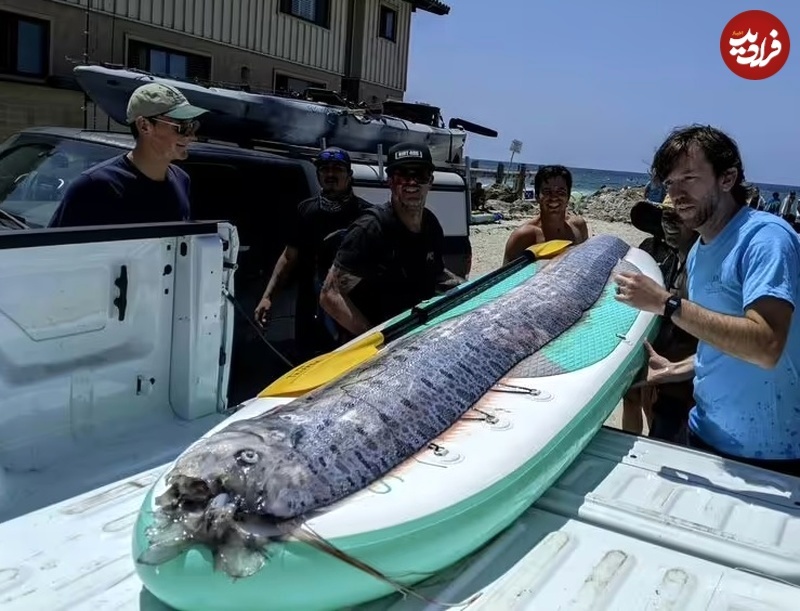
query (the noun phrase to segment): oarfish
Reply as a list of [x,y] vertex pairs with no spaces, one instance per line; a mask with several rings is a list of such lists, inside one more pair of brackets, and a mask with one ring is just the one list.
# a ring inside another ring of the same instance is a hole
[[290,524],[367,487],[418,452],[453,425],[512,368],[575,324],[600,296],[613,270],[630,247],[613,236],[598,236],[572,249],[527,281],[486,305],[396,342],[368,362],[326,386],[260,416],[234,422],[190,447],[177,459],[165,480],[167,491],[157,499],[158,513],[149,535],[150,546],[138,561],[153,564],[168,561],[196,542],[212,548],[218,569],[237,577],[253,574],[263,566],[266,546],[281,530],[281,524]]

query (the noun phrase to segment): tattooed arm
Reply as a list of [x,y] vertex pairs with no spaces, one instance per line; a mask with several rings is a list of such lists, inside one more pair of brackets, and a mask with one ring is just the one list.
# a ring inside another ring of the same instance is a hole
[[329,271],[320,293],[320,305],[338,324],[354,335],[359,335],[368,330],[372,326],[350,299],[349,294],[362,279],[340,269],[334,264]]

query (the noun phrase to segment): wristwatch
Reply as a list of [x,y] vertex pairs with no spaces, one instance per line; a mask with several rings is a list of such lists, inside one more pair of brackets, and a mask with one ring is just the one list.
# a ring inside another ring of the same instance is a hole
[[667,319],[671,319],[674,314],[680,310],[682,302],[681,297],[671,296],[665,302],[664,312],[663,316]]

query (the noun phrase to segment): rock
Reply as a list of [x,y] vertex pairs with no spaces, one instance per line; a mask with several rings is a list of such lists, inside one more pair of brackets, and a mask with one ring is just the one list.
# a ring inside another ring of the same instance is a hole
[[525,200],[521,199],[514,201],[506,201],[498,199],[487,199],[486,207],[489,212],[500,213],[504,219],[512,219],[532,216],[539,207],[534,200]]
[[513,189],[504,185],[494,184],[485,189],[487,204],[489,200],[497,200],[509,203],[514,202],[517,198]]
[[618,189],[603,187],[591,195],[582,198],[573,204],[574,211],[589,218],[612,222],[621,222],[630,223],[630,210],[637,202],[644,199],[644,187],[625,187]]

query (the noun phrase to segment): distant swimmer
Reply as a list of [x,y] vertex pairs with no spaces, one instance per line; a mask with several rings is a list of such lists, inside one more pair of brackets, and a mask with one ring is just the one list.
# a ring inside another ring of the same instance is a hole
[[575,245],[588,240],[588,226],[583,217],[569,213],[568,208],[571,194],[572,178],[570,171],[566,167],[559,165],[541,166],[534,178],[534,190],[536,199],[541,211],[531,219],[513,231],[505,246],[504,264],[516,259],[530,246],[552,240],[571,240]]

